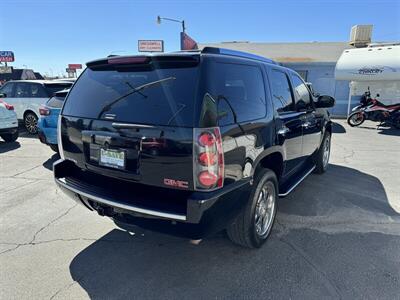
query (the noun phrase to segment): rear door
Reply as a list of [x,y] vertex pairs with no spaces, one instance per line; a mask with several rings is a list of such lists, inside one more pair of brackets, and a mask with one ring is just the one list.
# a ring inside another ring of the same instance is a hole
[[303,141],[302,152],[304,157],[308,157],[315,152],[318,148],[321,140],[322,124],[322,120],[317,117],[315,109],[313,103],[312,97],[306,85],[302,79],[295,73],[291,73],[293,88],[295,95],[295,101],[297,110],[302,113],[301,118],[303,130]]
[[274,105],[276,125],[277,143],[282,145],[286,153],[286,162],[284,172],[284,176],[289,175],[296,171],[303,161],[302,146],[302,113],[297,112],[295,108],[293,93],[290,85],[290,81],[288,75],[284,70],[272,68],[269,71],[269,76],[271,88],[271,95]]
[[[132,61],[115,59],[88,66],[71,89],[65,101],[61,119],[61,131],[63,152],[66,158],[73,160],[81,168],[108,176],[130,180],[145,184],[166,187],[172,182],[181,182],[176,188],[187,189],[193,188],[193,136],[194,116],[196,111],[197,79],[199,75],[198,59],[182,61],[180,57],[168,58],[163,57],[163,61],[153,61],[158,58],[153,57],[151,63],[136,57]],[[134,91],[144,85],[148,86],[140,91]]]
[[[265,140],[271,136],[267,132],[265,120],[267,115],[266,92],[264,74],[262,68],[259,64],[239,59],[225,58],[217,58],[213,62],[208,70],[208,77],[207,92],[211,94],[214,99],[221,99],[217,101],[218,121],[218,125],[221,129],[224,153],[225,173],[225,177],[236,180],[242,179],[250,174],[250,163],[256,160],[257,156],[262,150],[265,144],[269,144]],[[235,114],[240,125],[240,128],[235,122]]]
[[31,110],[35,112],[38,117],[39,115],[39,107],[46,103],[46,102],[49,98],[49,96],[47,92],[44,88],[42,84],[38,83],[34,83],[30,82],[29,84],[28,82],[28,99],[25,99],[24,106],[25,104],[25,110]]

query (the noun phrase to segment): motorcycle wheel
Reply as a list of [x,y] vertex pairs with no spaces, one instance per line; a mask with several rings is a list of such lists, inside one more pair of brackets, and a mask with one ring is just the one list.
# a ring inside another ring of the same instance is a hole
[[347,123],[352,127],[358,126],[362,124],[365,120],[365,114],[362,112],[355,112],[351,114],[350,114],[347,120]]

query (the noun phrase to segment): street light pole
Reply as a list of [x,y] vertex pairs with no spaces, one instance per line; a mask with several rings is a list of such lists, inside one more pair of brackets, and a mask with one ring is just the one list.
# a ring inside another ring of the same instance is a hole
[[161,24],[161,21],[164,20],[174,22],[181,23],[182,27],[182,32],[185,33],[185,29],[186,29],[185,25],[185,21],[184,20],[180,20],[169,18],[158,16],[157,17],[157,23],[160,24]]

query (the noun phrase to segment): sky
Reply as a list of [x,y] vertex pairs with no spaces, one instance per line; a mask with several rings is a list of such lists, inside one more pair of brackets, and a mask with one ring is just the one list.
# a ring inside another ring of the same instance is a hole
[[400,0],[340,0],[318,1],[314,0],[240,1],[198,1],[192,0],[180,1],[88,0],[1,0],[0,25],[0,50],[12,50],[15,55],[15,62],[10,64],[15,67],[28,68],[50,75],[64,75],[68,63],[83,63],[112,54],[128,55],[137,53],[137,44],[139,39],[164,39],[165,51],[178,51],[180,46],[179,35],[181,28],[179,23],[163,22],[159,25],[156,21],[157,15],[185,20],[188,34],[199,43],[227,41],[280,42],[343,41],[348,41],[351,27],[356,24],[374,24],[373,41],[400,41]]

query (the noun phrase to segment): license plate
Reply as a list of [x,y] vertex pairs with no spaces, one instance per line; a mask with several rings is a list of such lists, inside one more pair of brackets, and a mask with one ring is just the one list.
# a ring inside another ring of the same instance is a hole
[[119,169],[124,169],[125,167],[125,152],[123,151],[113,150],[107,149],[100,149],[100,158],[99,163],[100,165]]

